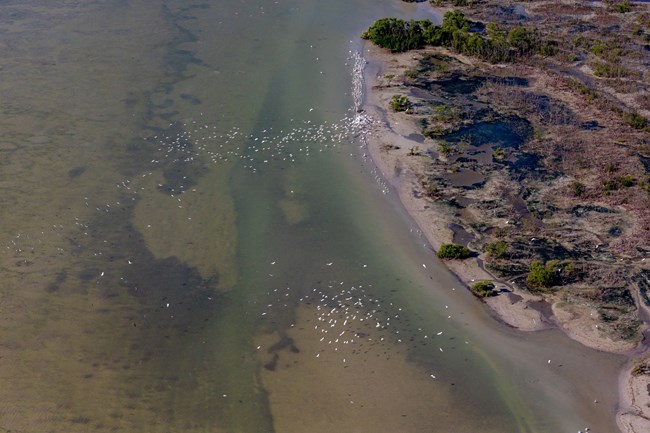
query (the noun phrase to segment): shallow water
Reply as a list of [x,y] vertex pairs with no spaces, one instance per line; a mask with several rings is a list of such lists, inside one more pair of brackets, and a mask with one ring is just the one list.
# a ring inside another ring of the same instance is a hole
[[466,142],[472,146],[481,148],[489,144],[493,148],[500,147],[517,149],[532,135],[532,128],[527,120],[519,118],[514,118],[501,121],[493,122],[480,122],[464,127],[453,133],[445,136],[444,139],[453,142]]
[[[5,431],[209,431],[216,432],[423,431],[544,432],[587,423],[611,427],[612,396],[598,396],[605,413],[589,406],[592,394],[616,382],[612,374],[622,360],[586,351],[553,332],[524,336],[495,323],[439,264],[393,198],[376,183],[374,170],[359,148],[351,79],[358,34],[377,17],[423,12],[421,6],[392,1],[270,2],[57,2],[4,3],[0,93],[3,103],[0,181],[3,187],[0,304],[0,427]],[[546,365],[546,353],[559,346],[564,349],[556,364]],[[593,384],[595,366],[606,378]]]

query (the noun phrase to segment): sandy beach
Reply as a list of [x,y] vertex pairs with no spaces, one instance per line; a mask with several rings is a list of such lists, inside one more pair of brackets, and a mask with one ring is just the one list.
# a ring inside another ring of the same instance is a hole
[[[451,243],[455,233],[449,226],[456,221],[449,209],[426,197],[420,180],[430,164],[430,153],[436,153],[436,142],[423,137],[408,113],[396,112],[388,109],[392,96],[405,93],[397,77],[414,64],[422,53],[415,51],[393,55],[370,44],[365,44],[364,57],[367,62],[364,74],[366,91],[363,110],[380,123],[368,140],[368,152],[386,180],[395,191],[404,206],[434,249],[438,250],[443,243]],[[628,355],[630,359],[627,370],[622,372],[620,378],[618,424],[623,433],[650,432],[650,377],[646,375],[633,375],[632,370],[643,356],[643,347],[635,342],[610,339],[599,331],[597,323],[592,319],[595,312],[587,307],[567,306],[562,303],[561,299],[534,294],[499,279],[484,269],[482,265],[483,254],[461,261],[447,261],[446,265],[467,287],[475,281],[486,280],[494,282],[501,294],[484,300],[495,319],[521,331],[537,331],[554,327],[561,329],[566,335],[584,345],[596,350]],[[467,58],[444,51],[445,55],[451,56],[462,62],[471,62]]]

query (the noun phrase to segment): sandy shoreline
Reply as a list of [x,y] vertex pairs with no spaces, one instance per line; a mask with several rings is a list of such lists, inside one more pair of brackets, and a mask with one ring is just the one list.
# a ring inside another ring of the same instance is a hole
[[[436,151],[434,141],[415,138],[420,133],[407,114],[393,112],[386,109],[392,96],[400,93],[400,86],[386,79],[387,75],[397,76],[417,58],[417,53],[392,54],[366,43],[364,54],[367,64],[364,71],[365,91],[363,105],[363,110],[380,123],[368,140],[367,151],[387,182],[393,187],[406,210],[414,220],[435,251],[444,243],[451,243],[454,235],[450,225],[454,220],[448,209],[424,197],[419,179],[425,171],[429,157],[413,155],[413,148],[424,155],[431,150]],[[560,307],[560,299],[547,299],[527,292],[496,278],[482,267],[480,256],[462,261],[446,261],[447,266],[467,287],[477,280],[491,280],[504,291],[498,296],[486,299],[486,303],[496,319],[520,331],[536,331],[553,327],[559,328],[570,338],[596,350],[629,355],[630,362],[619,378],[619,406],[617,422],[622,432],[629,433],[650,432],[650,375],[632,375],[632,370],[639,361],[631,361],[641,356],[641,349],[636,344],[625,341],[614,341],[603,336],[590,318],[593,313],[585,307],[584,311],[568,310]]]

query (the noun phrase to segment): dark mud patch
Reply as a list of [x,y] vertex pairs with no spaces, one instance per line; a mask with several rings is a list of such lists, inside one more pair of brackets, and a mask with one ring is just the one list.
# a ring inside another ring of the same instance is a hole
[[454,173],[446,174],[442,177],[454,186],[459,187],[465,189],[473,189],[482,187],[485,183],[486,179],[485,175],[476,171],[462,169]]
[[593,120],[591,121],[587,121],[580,124],[580,128],[584,130],[590,131],[594,131],[604,129],[605,127],[601,125],[597,122],[597,121]]
[[610,208],[602,206],[594,205],[577,205],[570,209],[569,213],[576,217],[580,218],[587,216],[587,214],[592,212],[596,213],[607,214],[617,214],[621,212],[614,208]]
[[83,416],[79,416],[71,419],[71,423],[73,424],[77,424],[86,425],[90,423],[91,421],[92,420],[88,417]]
[[507,162],[507,164],[511,170],[521,175],[523,175],[527,172],[538,170],[541,166],[541,163],[539,155],[527,153],[522,153],[514,162]]
[[524,152],[515,157],[514,160],[505,161],[505,163],[509,169],[512,178],[520,182],[525,180],[544,181],[549,181],[557,178],[561,174],[558,172],[547,168],[544,164],[540,156],[536,154]]
[[466,143],[471,146],[478,147],[489,146],[493,148],[499,147],[503,148],[518,149],[532,136],[533,129],[529,121],[520,117],[512,117],[494,122],[480,122],[470,125],[462,127],[457,131],[447,135],[443,136],[444,140],[454,143]]
[[49,293],[53,293],[59,290],[62,284],[66,281],[68,274],[66,270],[61,270],[56,276],[53,282],[48,285],[45,290]]
[[202,104],[202,100],[199,98],[193,95],[187,94],[182,94],[181,93],[180,98],[185,101],[192,105],[198,105]]
[[277,367],[277,364],[279,360],[279,354],[275,353],[274,354],[272,358],[269,362],[268,362],[264,364],[264,368],[270,371],[275,371]]
[[70,179],[74,179],[80,176],[86,172],[86,167],[83,166],[79,166],[72,169],[68,171],[68,176]]
[[528,303],[529,307],[538,312],[542,315],[543,320],[548,323],[552,323],[553,317],[553,313],[552,306],[549,302],[543,301],[535,301]]
[[526,241],[518,240],[510,242],[510,258],[514,260],[518,259],[529,260],[538,260],[544,262],[551,260],[565,260],[585,258],[578,252],[569,249],[554,240],[543,238],[532,238]]
[[404,137],[411,141],[413,141],[417,143],[424,143],[425,139],[425,138],[423,135],[415,133],[412,133]]
[[650,157],[645,156],[640,154],[638,154],[639,159],[643,166],[646,173],[650,173]]
[[437,93],[441,91],[453,95],[468,95],[474,93],[488,79],[485,77],[471,77],[461,74],[453,73],[447,77],[438,80],[423,82],[419,82],[415,85],[428,91]]
[[541,124],[554,125],[577,125],[576,115],[565,103],[557,99],[551,98],[546,95],[521,91],[511,95],[515,104],[519,105],[528,112],[537,116]]
[[452,242],[456,244],[460,244],[467,247],[470,242],[474,241],[475,238],[474,235],[467,231],[461,225],[452,223],[449,226],[453,233]]

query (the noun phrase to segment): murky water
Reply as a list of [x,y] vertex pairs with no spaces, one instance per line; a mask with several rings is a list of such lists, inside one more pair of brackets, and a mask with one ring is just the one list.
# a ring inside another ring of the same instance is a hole
[[622,360],[587,351],[552,332],[524,336],[495,323],[440,265],[394,201],[375,181],[371,164],[363,158],[358,136],[364,129],[354,110],[351,79],[360,32],[377,17],[429,13],[422,6],[393,1],[246,1],[192,2],[159,0],[146,2],[3,2],[0,79],[2,138],[0,144],[2,199],[0,313],[0,428],[4,431],[296,432],[367,431],[548,432],[591,425],[612,428],[615,395],[602,393],[615,386],[614,373]]

